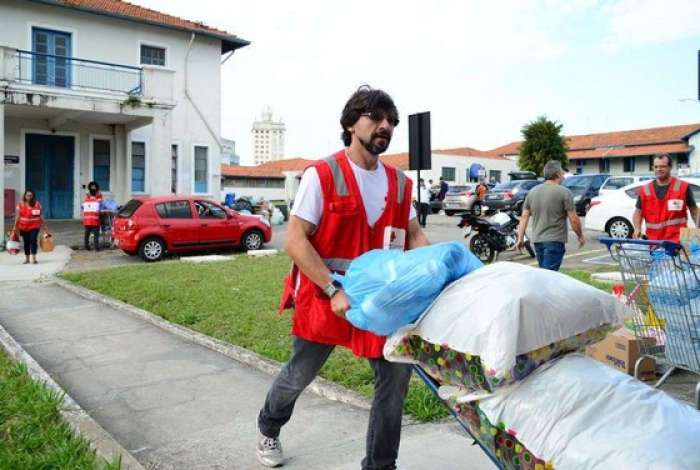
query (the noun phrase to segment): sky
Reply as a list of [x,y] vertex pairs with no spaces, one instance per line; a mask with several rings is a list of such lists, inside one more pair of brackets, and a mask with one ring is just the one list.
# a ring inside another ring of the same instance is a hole
[[253,43],[237,51],[222,67],[222,137],[235,139],[242,164],[253,164],[251,125],[267,106],[286,123],[285,157],[321,158],[341,148],[339,117],[346,100],[363,83],[389,92],[399,109],[401,120],[387,153],[403,152],[408,149],[408,114],[430,110],[432,148],[472,147],[487,150],[519,139],[522,126],[542,115],[561,123],[565,134],[571,135],[693,123],[700,123],[700,103],[698,99],[698,51],[700,47],[700,0],[566,0],[438,0],[434,2],[411,0],[296,1],[130,0],[134,3],[221,28]]

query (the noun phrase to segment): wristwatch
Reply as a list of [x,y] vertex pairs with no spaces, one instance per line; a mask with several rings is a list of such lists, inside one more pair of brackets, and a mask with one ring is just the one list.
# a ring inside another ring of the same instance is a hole
[[333,280],[325,286],[322,288],[323,292],[328,298],[332,298],[338,291],[342,289],[342,285],[339,281],[335,280]]

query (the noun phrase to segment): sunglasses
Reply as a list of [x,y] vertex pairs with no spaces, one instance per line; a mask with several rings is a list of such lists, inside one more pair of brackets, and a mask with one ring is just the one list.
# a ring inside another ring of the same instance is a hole
[[393,127],[397,126],[399,122],[398,116],[392,113],[386,113],[383,111],[374,111],[370,112],[366,112],[359,115],[367,117],[376,123],[381,123],[385,118],[389,124]]

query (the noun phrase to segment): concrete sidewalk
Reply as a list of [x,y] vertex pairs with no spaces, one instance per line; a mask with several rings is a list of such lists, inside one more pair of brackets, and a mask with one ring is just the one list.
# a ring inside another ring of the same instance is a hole
[[[0,283],[0,323],[79,405],[147,468],[170,469],[218,468],[237,469],[261,468],[254,457],[255,419],[272,377],[202,346],[197,345],[133,316],[100,303],[87,300],[54,284],[20,283]],[[306,392],[300,399],[291,422],[284,429],[281,437],[290,469],[356,469],[364,453],[364,441],[368,415],[366,411]],[[477,446],[473,446],[456,423],[404,426],[399,463],[401,469],[491,469],[493,465]]]

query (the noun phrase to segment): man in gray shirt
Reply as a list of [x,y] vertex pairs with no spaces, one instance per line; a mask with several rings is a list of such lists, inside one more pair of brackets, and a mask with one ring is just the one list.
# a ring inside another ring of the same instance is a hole
[[524,245],[525,232],[531,217],[533,222],[531,234],[531,239],[534,244],[539,266],[543,268],[558,271],[561,265],[565,251],[565,245],[568,239],[567,217],[570,222],[572,229],[578,237],[580,248],[585,244],[580,221],[576,213],[572,193],[566,188],[559,185],[564,180],[564,172],[559,161],[551,160],[545,165],[544,170],[545,183],[536,187],[529,192],[525,200],[518,230],[518,240],[517,245],[521,250]]

